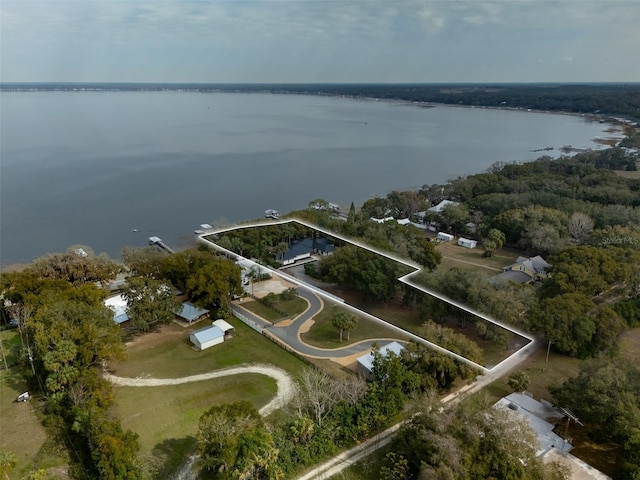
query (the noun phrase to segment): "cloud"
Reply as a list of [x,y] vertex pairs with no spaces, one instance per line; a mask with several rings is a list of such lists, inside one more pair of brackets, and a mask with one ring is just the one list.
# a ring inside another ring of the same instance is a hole
[[[90,80],[189,81],[496,81],[539,81],[541,60],[556,77],[547,81],[570,79],[573,71],[582,79],[586,75],[607,75],[610,80],[640,80],[636,50],[640,40],[640,11],[636,3],[622,0],[598,1],[521,1],[331,0],[237,0],[189,1],[167,0],[75,0],[63,1],[1,0],[0,9],[2,80],[75,80],[79,75]],[[589,60],[604,62],[607,58],[615,68],[589,73]]]

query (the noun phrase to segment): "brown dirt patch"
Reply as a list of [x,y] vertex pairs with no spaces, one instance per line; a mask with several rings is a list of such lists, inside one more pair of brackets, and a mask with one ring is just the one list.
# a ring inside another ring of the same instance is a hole
[[149,332],[136,334],[129,340],[126,342],[126,346],[143,346],[151,348],[161,343],[165,342],[167,337],[175,336],[176,337],[183,336],[185,333],[184,328],[175,323],[165,325],[161,325]]
[[255,297],[260,298],[264,297],[270,293],[279,294],[290,288],[296,287],[296,285],[281,278],[274,275],[271,279],[258,282],[249,287],[249,291],[252,292]]
[[299,329],[299,333],[302,334],[309,332],[309,331],[315,323],[315,321],[311,319],[308,319]]

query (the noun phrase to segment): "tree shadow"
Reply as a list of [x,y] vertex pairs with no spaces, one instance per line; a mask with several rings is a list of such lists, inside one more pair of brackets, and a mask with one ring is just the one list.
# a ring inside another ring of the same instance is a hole
[[152,478],[163,479],[170,479],[186,461],[195,453],[196,445],[196,438],[193,436],[188,436],[181,438],[173,438],[165,440],[155,445],[150,456],[153,458],[151,467],[152,473]]

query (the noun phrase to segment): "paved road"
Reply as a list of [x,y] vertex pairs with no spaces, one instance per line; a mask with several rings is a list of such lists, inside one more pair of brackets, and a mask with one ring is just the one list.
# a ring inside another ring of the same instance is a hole
[[374,343],[384,344],[393,340],[391,339],[371,339],[334,349],[324,349],[312,346],[302,341],[299,332],[304,323],[311,319],[323,309],[323,303],[317,295],[307,288],[300,286],[297,289],[298,295],[309,303],[309,308],[301,314],[288,326],[276,326],[238,305],[232,305],[232,310],[238,311],[245,316],[282,341],[292,349],[301,354],[309,357],[324,358],[337,358],[350,356],[354,354],[363,353],[371,349]]

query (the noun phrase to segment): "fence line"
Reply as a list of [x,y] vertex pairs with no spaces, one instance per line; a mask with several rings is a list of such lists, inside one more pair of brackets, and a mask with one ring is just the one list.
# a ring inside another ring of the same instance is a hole
[[254,330],[263,335],[263,327],[258,324],[246,316],[241,313],[235,308],[234,309],[232,305],[231,310],[234,317],[235,317],[247,325]]

